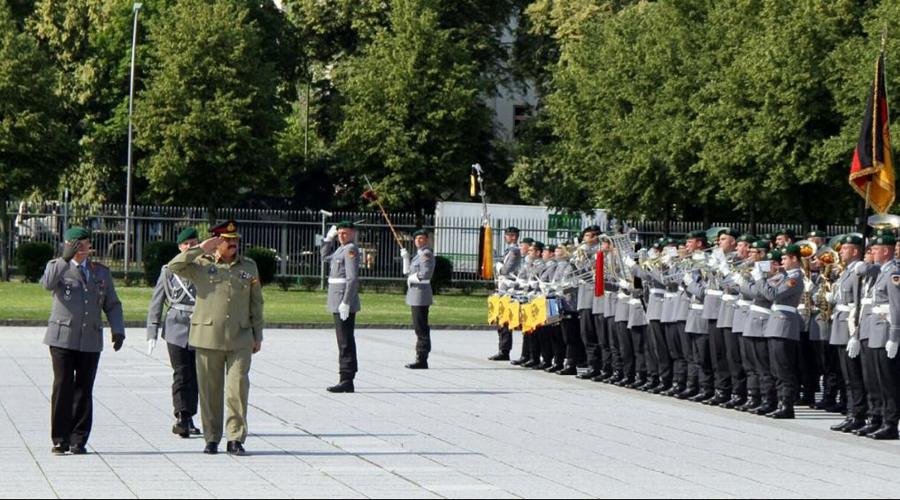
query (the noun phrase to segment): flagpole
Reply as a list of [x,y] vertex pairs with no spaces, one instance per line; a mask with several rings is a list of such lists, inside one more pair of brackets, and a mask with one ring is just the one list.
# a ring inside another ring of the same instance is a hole
[[[884,81],[882,82],[885,86],[885,90],[887,94],[886,75],[886,46],[888,31],[887,21],[885,22],[882,32],[881,47],[880,57],[882,61],[881,74],[876,76],[885,75]],[[867,226],[868,212],[870,208],[871,202],[870,198],[871,194],[871,188],[874,175],[870,175],[867,179],[867,188],[866,193],[865,208],[863,216],[863,220],[860,225],[863,230],[862,233],[865,234],[865,227]],[[878,89],[873,90],[876,102],[878,98]],[[876,116],[878,112],[877,105],[872,108]],[[889,117],[885,116],[885,122],[889,124]],[[876,154],[873,150],[873,162]],[[877,142],[873,140],[873,148]],[[880,133],[879,130],[874,133]]]

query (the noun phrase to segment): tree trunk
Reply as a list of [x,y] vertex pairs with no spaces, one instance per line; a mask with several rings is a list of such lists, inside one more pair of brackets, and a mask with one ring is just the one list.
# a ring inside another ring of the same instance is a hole
[[9,218],[7,211],[7,200],[0,198],[0,246],[3,246],[0,250],[0,278],[4,282],[8,282],[10,277],[9,272],[10,263],[9,262],[10,257],[9,252],[9,241],[10,237]]

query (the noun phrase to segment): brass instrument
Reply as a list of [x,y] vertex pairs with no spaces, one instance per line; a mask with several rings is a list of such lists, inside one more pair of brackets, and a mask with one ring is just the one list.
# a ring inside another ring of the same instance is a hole
[[810,293],[806,291],[812,279],[811,270],[811,262],[813,258],[818,252],[818,246],[813,242],[809,240],[802,240],[796,243],[801,248],[801,266],[803,271],[804,281],[804,291],[802,295],[802,302],[806,307],[808,312],[811,314],[814,306],[812,297]]
[[824,321],[830,321],[833,314],[833,307],[827,300],[827,295],[833,292],[835,279],[832,279],[832,272],[837,270],[836,277],[840,275],[843,271],[843,267],[838,254],[833,248],[826,246],[819,250],[815,257],[823,266],[821,274],[821,282],[817,299],[817,303]]
[[897,230],[900,226],[900,216],[896,215],[873,215],[868,218],[868,225],[877,230],[888,229]]

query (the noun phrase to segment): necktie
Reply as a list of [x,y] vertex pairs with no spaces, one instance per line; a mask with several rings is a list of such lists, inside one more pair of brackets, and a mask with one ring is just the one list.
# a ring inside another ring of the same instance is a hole
[[80,264],[79,267],[82,276],[85,284],[89,283],[88,282],[88,272],[85,264]]

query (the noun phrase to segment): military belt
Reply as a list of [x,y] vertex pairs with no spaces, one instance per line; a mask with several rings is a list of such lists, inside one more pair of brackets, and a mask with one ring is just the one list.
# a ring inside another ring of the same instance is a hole
[[749,300],[739,299],[736,302],[738,306],[743,307],[753,306],[752,305],[752,301]]
[[690,307],[693,310],[702,311],[704,308],[705,307],[701,304],[691,304]]
[[630,299],[628,302],[629,305],[641,305],[642,303],[640,299]]
[[769,309],[761,306],[755,305],[751,305],[751,311],[752,311],[763,314],[770,315],[772,311]]
[[664,289],[655,288],[651,288],[650,291],[651,294],[660,295],[664,295],[666,294],[666,290]]
[[621,292],[618,292],[618,298],[621,299],[627,299],[631,296],[629,294]]
[[185,312],[193,313],[195,308],[196,307],[191,305],[177,304],[171,304],[169,309],[173,309]]
[[848,314],[851,310],[851,306],[849,305],[837,305],[834,309],[838,312],[848,312]]
[[861,305],[865,306],[874,304],[874,299],[872,298],[863,298],[861,301]]
[[707,290],[707,295],[716,296],[724,296],[724,291],[718,290]]
[[347,284],[348,280],[345,278],[329,278],[328,281],[329,284]]
[[782,305],[773,305],[771,309],[774,311],[786,312],[797,313],[799,308],[790,306]]
[[878,304],[880,305],[875,305],[872,310],[873,313],[876,314],[882,315],[886,315],[890,314],[890,304]]
[[679,295],[677,293],[667,292],[663,295],[665,295],[665,298],[675,298]]
[[730,302],[738,300],[738,297],[735,295],[726,294],[722,296],[722,300],[728,302]]

